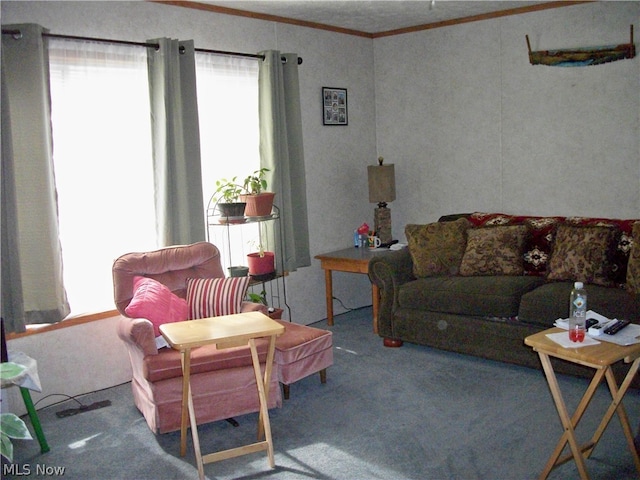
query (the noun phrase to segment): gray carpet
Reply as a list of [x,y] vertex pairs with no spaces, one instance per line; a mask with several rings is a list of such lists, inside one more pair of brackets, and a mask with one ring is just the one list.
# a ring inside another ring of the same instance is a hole
[[[343,479],[348,480],[395,479],[536,479],[563,430],[542,372],[408,344],[398,349],[383,348],[381,339],[372,333],[370,307],[337,316],[334,331],[335,360],[328,372],[328,384],[321,385],[317,374],[291,386],[291,399],[270,413],[277,467],[270,469],[264,452],[204,465],[208,479]],[[30,475],[14,475],[20,478],[52,478],[36,472],[43,467],[64,467],[64,479],[197,479],[190,437],[187,457],[179,457],[179,432],[155,436],[133,405],[129,383],[82,397],[83,404],[110,399],[110,407],[60,419],[54,413],[78,405],[69,401],[39,411],[52,451],[40,455],[36,440],[15,442],[15,459]],[[586,465],[593,479],[638,479],[616,416]],[[199,428],[204,453],[255,441],[256,415],[238,417],[239,428],[220,421]],[[609,402],[609,393],[602,385],[577,431],[582,442],[589,437]],[[558,378],[570,408],[577,404],[588,382],[584,379],[562,376]],[[638,425],[640,414],[640,396],[638,390],[629,391],[625,403],[633,426]],[[579,478],[573,461],[552,471],[551,479]],[[327,329],[325,322],[315,325]]]

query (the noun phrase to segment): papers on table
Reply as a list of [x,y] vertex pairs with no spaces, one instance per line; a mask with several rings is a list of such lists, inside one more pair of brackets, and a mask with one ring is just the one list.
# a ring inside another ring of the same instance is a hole
[[[615,335],[608,335],[603,333],[595,337],[599,340],[624,346],[640,343],[640,325],[634,324],[630,324]],[[589,309],[586,316],[587,320],[592,318],[598,320],[598,324],[604,325],[617,319],[609,319]],[[557,319],[554,323],[555,326],[563,329],[568,330],[569,319]],[[586,346],[568,341],[568,335],[563,333],[569,343],[568,347]],[[587,333],[586,338],[594,339],[595,338]],[[562,342],[561,345],[565,346]]]
[[556,332],[558,333],[547,334],[546,336],[563,347],[568,348],[577,348],[600,344],[601,342],[590,337],[586,335],[583,342],[573,342],[569,339],[569,335],[565,332]]

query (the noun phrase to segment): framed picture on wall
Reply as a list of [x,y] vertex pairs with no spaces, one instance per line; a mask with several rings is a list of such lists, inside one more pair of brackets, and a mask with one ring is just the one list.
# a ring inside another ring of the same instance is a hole
[[323,125],[348,125],[347,93],[347,89],[327,87],[322,87],[323,111]]

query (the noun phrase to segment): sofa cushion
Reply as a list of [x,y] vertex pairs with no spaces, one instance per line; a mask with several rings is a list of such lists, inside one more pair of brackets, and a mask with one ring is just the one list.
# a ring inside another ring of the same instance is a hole
[[523,267],[522,249],[527,229],[526,225],[515,225],[513,226],[500,226],[468,229],[466,248],[460,266],[460,275],[466,276],[483,275],[523,275]]
[[633,224],[632,233],[632,245],[630,249],[630,253],[627,268],[626,283],[626,287],[629,292],[633,294],[640,295],[640,221]]
[[557,226],[561,221],[560,217],[525,217],[524,222],[528,229],[528,234],[524,242],[523,253],[524,270],[526,275],[532,275],[545,276],[547,271],[548,263],[552,251],[553,241],[553,235]]
[[408,248],[413,261],[413,269],[415,277],[422,277],[438,275],[454,275],[458,273],[460,264],[466,245],[465,231],[469,228],[470,224],[466,219],[462,218],[455,221],[447,222],[439,222],[422,225],[410,224],[405,227],[405,233],[408,243]]
[[144,318],[148,320],[152,323],[155,336],[160,336],[159,326],[165,323],[168,323],[187,320],[189,313],[189,309],[185,300],[172,293],[167,286],[153,279],[140,276],[135,276],[133,282],[133,297],[125,310],[126,315],[132,318]]
[[602,218],[580,217],[567,217],[564,222],[569,225],[590,226],[604,226],[619,229],[620,233],[615,241],[615,245],[611,252],[608,275],[609,275],[613,283],[619,286],[623,286],[626,281],[627,268],[631,246],[633,242],[632,235],[632,228],[637,219],[616,219]]
[[476,227],[503,225],[518,225],[523,224],[527,226],[528,230],[528,235],[526,236],[523,248],[523,259],[524,273],[527,275],[545,276],[549,258],[551,253],[553,240],[553,233],[557,225],[563,221],[564,217],[519,216],[501,213],[491,213],[475,212],[467,218]]
[[[538,325],[549,329],[557,318],[567,318],[569,314],[569,297],[574,282],[568,282],[549,282],[525,294],[521,299],[518,317],[519,321],[530,324]],[[640,315],[640,297],[630,295],[623,289],[589,284],[585,286],[587,293],[587,308],[610,318],[629,319],[637,319]]]
[[206,279],[198,278],[188,278],[186,282],[187,284],[187,300],[190,310],[190,319],[196,319],[212,317],[223,315],[230,315],[240,313],[249,283],[250,277],[215,278],[210,278]]
[[616,247],[614,242],[618,231],[616,228],[604,226],[587,226],[559,225],[556,231],[553,250],[549,263],[547,276],[548,280],[570,280],[605,286],[609,286],[613,283],[610,276],[610,268],[611,250]]
[[431,277],[421,278],[399,286],[398,298],[399,308],[424,310],[454,314],[488,317],[513,317],[517,315],[521,296],[544,282],[543,278],[531,276],[474,276],[468,277],[455,276],[451,277]]

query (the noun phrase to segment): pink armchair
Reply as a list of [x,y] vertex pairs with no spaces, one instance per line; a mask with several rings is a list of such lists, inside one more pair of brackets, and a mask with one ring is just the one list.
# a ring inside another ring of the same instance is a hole
[[[126,343],[132,367],[132,389],[135,404],[145,418],[151,430],[158,434],[180,429],[181,419],[182,379],[180,353],[170,348],[157,348],[152,323],[144,318],[129,318],[124,311],[133,297],[133,281],[135,276],[150,277],[165,285],[176,295],[186,298],[186,278],[213,278],[224,277],[218,248],[206,241],[191,245],[168,247],[151,252],[126,254],[116,259],[113,265],[114,296],[116,307],[122,316],[118,324],[118,336]],[[191,364],[191,383],[197,422],[201,424],[259,411],[259,405],[251,357],[249,347],[239,347],[216,351],[215,346],[205,346],[193,350]],[[281,407],[282,398],[277,375],[273,375],[269,389],[269,408]],[[260,361],[265,362],[267,341],[258,341]],[[243,302],[242,312],[264,308],[256,303]]]

